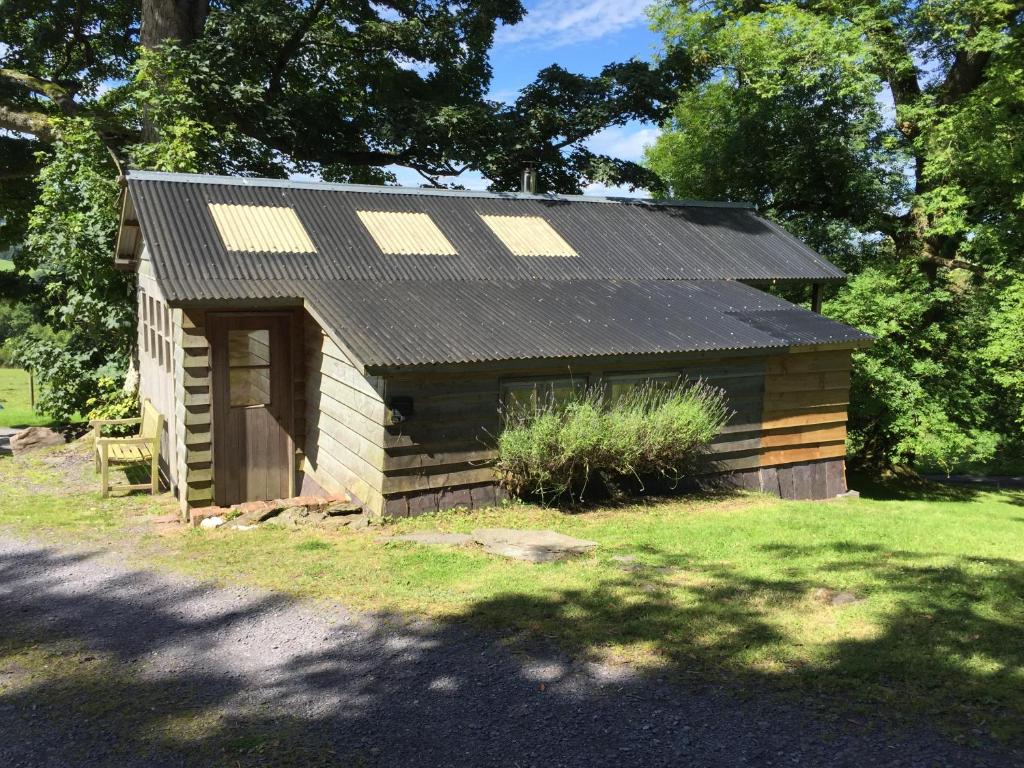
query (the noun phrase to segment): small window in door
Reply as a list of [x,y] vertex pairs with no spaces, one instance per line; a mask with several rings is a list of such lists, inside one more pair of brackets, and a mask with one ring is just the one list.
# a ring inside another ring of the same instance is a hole
[[246,407],[270,404],[271,375],[270,334],[268,329],[256,330],[232,330],[228,332],[228,352],[230,405],[234,407]]

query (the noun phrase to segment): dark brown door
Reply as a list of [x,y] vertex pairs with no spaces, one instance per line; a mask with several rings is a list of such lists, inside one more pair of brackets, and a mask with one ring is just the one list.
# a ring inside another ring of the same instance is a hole
[[218,504],[224,506],[240,502],[288,497],[291,493],[293,449],[291,436],[292,414],[290,327],[290,315],[268,314],[211,315],[209,321],[213,361],[213,424],[215,493]]

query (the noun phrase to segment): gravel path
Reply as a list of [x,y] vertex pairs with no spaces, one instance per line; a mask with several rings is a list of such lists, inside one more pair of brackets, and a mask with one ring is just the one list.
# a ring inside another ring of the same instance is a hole
[[716,690],[690,691],[611,668],[571,663],[556,656],[526,658],[462,627],[351,615],[344,610],[242,588],[215,588],[168,574],[128,569],[99,553],[63,550],[0,537],[0,644],[10,650],[73,643],[80,651],[59,676],[0,666],[0,766],[176,766],[201,765],[522,766],[987,766],[1023,764],[1020,757],[991,744],[964,748],[931,730],[895,731],[845,718],[834,720],[795,704],[780,704],[755,695],[739,697]]

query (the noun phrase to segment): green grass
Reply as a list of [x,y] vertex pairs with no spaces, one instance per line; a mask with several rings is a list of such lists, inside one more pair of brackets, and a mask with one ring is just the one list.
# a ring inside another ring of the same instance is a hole
[[20,369],[6,368],[0,368],[0,405],[4,406],[0,410],[0,426],[7,427],[48,426],[53,424],[53,419],[45,415],[37,413],[31,408],[30,393],[30,378],[28,372]]
[[12,260],[5,258],[0,258],[0,272],[7,271],[13,271],[15,267],[14,263]]
[[[138,533],[138,516],[173,508],[173,501],[137,496],[104,500],[84,489],[63,497],[42,457],[0,467],[11,480],[0,497],[0,527],[120,547],[141,565],[167,568],[226,583],[245,583],[300,597],[329,599],[359,609],[431,616],[442,622],[463,622],[494,631],[510,641],[551,641],[578,658],[634,664],[672,678],[732,684],[746,690],[810,696],[843,712],[882,713],[888,718],[928,715],[964,737],[987,731],[1018,744],[1024,737],[1024,494],[921,487],[862,487],[864,499],[826,502],[782,502],[754,495],[667,501],[569,514],[528,506],[422,517],[363,532],[292,531],[266,528],[245,532],[188,530],[171,536]],[[387,535],[418,529],[461,531],[493,525],[552,529],[600,542],[595,555],[563,563],[536,566],[485,555],[476,549],[437,549],[382,540]],[[820,590],[851,591],[862,601],[833,607]]]

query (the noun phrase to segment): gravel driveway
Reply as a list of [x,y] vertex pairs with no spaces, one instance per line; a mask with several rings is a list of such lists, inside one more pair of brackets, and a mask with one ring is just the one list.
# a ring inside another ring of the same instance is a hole
[[1021,757],[988,743],[966,748],[929,729],[895,731],[845,717],[831,719],[802,705],[714,690],[687,690],[614,668],[568,663],[564,658],[515,655],[496,642],[461,627],[353,615],[342,609],[242,588],[216,588],[168,574],[128,569],[100,553],[55,549],[0,536],[0,642],[9,652],[73,644],[78,650],[58,675],[0,664],[0,766],[356,765],[361,766],[988,766],[1021,764]]

